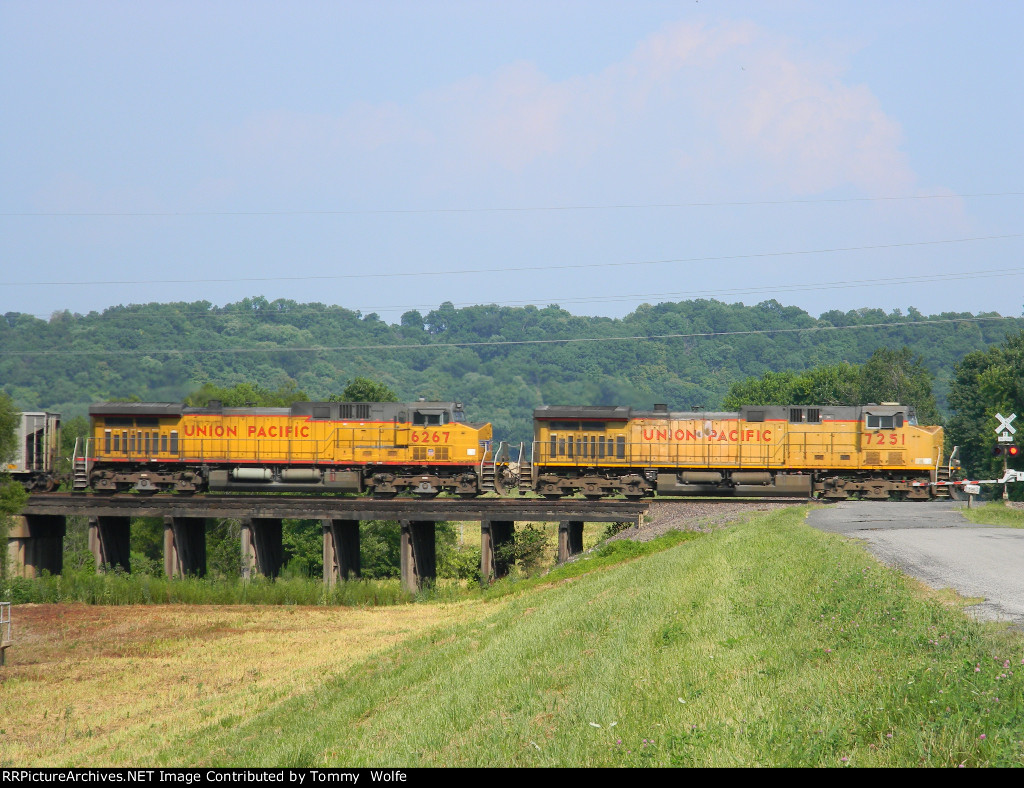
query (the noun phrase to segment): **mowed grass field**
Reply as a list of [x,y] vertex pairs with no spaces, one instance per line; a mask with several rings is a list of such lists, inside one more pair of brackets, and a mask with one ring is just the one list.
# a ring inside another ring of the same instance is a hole
[[751,519],[648,555],[612,554],[553,571],[543,582],[512,583],[459,603],[424,603],[378,608],[27,605],[14,607],[16,646],[0,676],[0,765],[533,767],[537,766],[1007,766],[1024,764],[1024,634],[1004,626],[972,622],[954,595],[924,588],[876,562],[855,542],[808,528],[803,507]]

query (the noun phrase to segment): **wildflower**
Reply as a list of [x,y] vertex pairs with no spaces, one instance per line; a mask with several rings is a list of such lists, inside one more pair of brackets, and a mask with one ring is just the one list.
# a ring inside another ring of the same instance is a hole
[[979,740],[985,740],[986,738],[986,733],[985,735],[984,733],[979,736]]
[[845,756],[844,755],[841,759],[842,764],[843,763],[847,763],[849,761],[849,757]]
[[893,738],[893,734],[890,732],[891,733],[887,733],[886,737],[887,739],[891,739]]

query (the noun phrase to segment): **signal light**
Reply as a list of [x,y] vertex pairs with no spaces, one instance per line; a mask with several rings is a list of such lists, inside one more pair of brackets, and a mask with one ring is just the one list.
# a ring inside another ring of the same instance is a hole
[[1018,456],[1020,452],[1020,448],[1016,445],[1011,445],[1006,448],[1006,452],[1007,456],[1012,457]]
[[1006,456],[1011,458],[1019,456],[1021,451],[1021,447],[1011,444],[1009,445],[996,445],[993,449],[992,453],[994,457]]

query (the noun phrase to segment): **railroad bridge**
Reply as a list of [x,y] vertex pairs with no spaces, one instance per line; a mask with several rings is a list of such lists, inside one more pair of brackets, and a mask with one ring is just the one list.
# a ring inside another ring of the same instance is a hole
[[339,580],[359,577],[360,522],[364,520],[390,520],[401,522],[401,575],[403,587],[413,591],[436,578],[435,526],[440,521],[479,521],[481,525],[481,577],[492,580],[506,575],[510,567],[501,560],[498,548],[514,539],[515,522],[558,522],[558,559],[559,563],[582,551],[583,522],[636,524],[649,508],[649,502],[617,500],[604,501],[482,498],[474,499],[378,499],[363,497],[252,495],[98,495],[52,494],[33,495],[8,534],[8,549],[14,573],[32,578],[44,570],[58,575],[63,569],[63,543],[68,515],[89,517],[89,545],[98,569],[116,566],[130,572],[129,541],[131,517],[162,517],[164,521],[164,573],[169,577],[206,574],[206,523],[209,518],[232,518],[242,522],[240,554],[243,578],[278,575],[283,565],[282,518],[320,520],[323,531],[324,582],[331,586]]

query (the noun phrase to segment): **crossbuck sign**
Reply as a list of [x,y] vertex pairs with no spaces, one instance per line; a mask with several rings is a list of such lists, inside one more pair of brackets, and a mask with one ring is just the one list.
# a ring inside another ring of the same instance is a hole
[[1016,429],[1012,424],[1016,416],[1015,412],[1007,417],[1005,417],[997,412],[996,417],[999,422],[999,426],[995,430],[998,442],[1012,442],[1012,436],[1016,433]]

